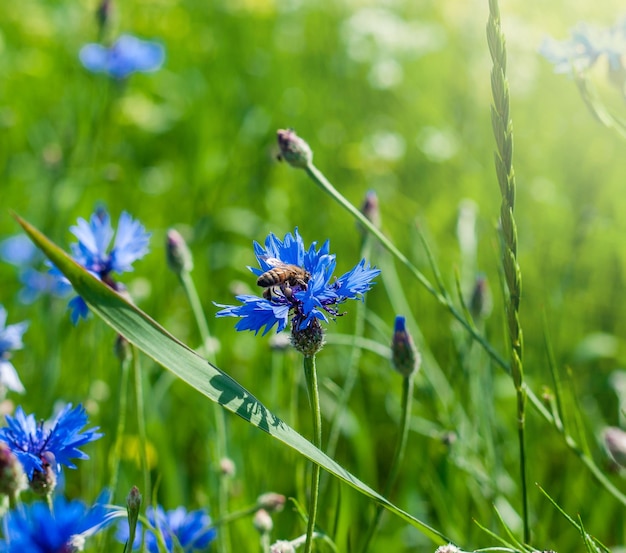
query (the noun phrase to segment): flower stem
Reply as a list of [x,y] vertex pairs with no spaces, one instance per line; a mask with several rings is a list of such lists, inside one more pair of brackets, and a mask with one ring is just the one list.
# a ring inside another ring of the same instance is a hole
[[111,473],[109,487],[111,494],[111,501],[113,501],[118,480],[121,455],[121,449],[126,425],[128,389],[131,359],[127,357],[120,362],[121,367],[119,389],[119,394],[118,415],[114,446],[109,459]]
[[141,468],[143,476],[144,496],[149,504],[151,496],[151,488],[147,449],[147,439],[145,409],[143,387],[143,377],[139,355],[139,350],[133,346],[132,351],[133,365],[135,380],[136,410],[137,418],[137,423],[140,445],[139,452]]
[[[179,274],[179,278],[193,312],[196,323],[202,342],[202,348],[208,361],[215,364],[215,357],[212,339],[197,290],[189,271],[182,270]],[[214,446],[213,455],[213,461],[215,468],[219,467],[220,461],[228,455],[227,450],[226,424],[224,410],[219,404],[210,403],[215,424],[216,440],[212,442]],[[223,513],[228,512],[229,485],[229,478],[221,476],[219,480],[218,495],[218,512]],[[218,547],[220,552],[226,553],[231,551],[230,536],[228,531],[222,531],[219,536]]]
[[[322,435],[321,426],[321,417],[320,400],[316,369],[315,355],[310,356],[304,356],[304,369],[307,389],[312,412],[313,434],[313,443],[317,448],[321,448]],[[317,512],[320,478],[320,468],[318,464],[313,463],[311,473],[311,479],[310,498],[306,539],[304,553],[310,553],[312,549],[313,537]]]
[[[388,498],[399,473],[399,469],[403,460],[407,441],[410,422],[414,382],[413,374],[403,377],[403,384],[401,404],[401,415],[399,436],[386,483],[384,489],[383,496]],[[370,545],[372,539],[376,532],[380,522],[384,508],[381,504],[377,504],[374,520],[369,526],[361,552],[366,553]]]
[[[422,273],[354,206],[343,196],[337,190],[313,164],[309,163],[305,169],[307,174],[321,189],[327,193],[368,229],[393,256],[406,266],[416,278],[437,300],[466,330],[479,345],[483,348],[494,363],[511,376],[511,366],[480,333],[478,329],[463,316],[454,306],[448,296],[438,293]],[[605,475],[590,456],[584,453],[573,436],[560,427],[558,422],[545,406],[541,399],[523,381],[522,388],[528,400],[538,414],[561,434],[566,445],[581,461],[592,474],[598,483],[622,504],[626,506],[626,497]]]
[[523,336],[519,316],[521,293],[521,272],[517,257],[517,229],[514,217],[516,187],[512,161],[513,145],[513,138],[508,85],[506,74],[506,51],[504,37],[501,30],[499,9],[497,0],[489,0],[489,17],[487,25],[487,38],[493,64],[491,75],[491,80],[493,103],[491,111],[493,130],[497,148],[494,158],[498,182],[502,198],[500,217],[500,229],[502,249],[502,263],[508,294],[506,309],[511,356],[510,366],[517,399],[518,440],[519,444],[521,489],[522,493],[522,514],[524,529],[524,542],[528,544],[530,540],[525,434],[526,396],[522,359],[523,355]]

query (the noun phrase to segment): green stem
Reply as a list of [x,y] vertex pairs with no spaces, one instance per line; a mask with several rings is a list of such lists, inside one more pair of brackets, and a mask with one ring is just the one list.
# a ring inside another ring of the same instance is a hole
[[[201,302],[192,278],[189,271],[180,271],[179,278],[193,312],[196,323],[202,342],[202,349],[210,363],[215,363],[215,358],[212,340],[207,321],[202,308]],[[224,410],[217,404],[211,403],[215,427],[216,437],[213,455],[214,466],[218,468],[222,459],[228,456],[227,448],[226,425]],[[218,512],[223,513],[228,512],[229,486],[229,477],[220,476],[218,487]],[[219,551],[226,553],[231,551],[230,534],[225,531],[220,533],[218,543]]]
[[143,387],[143,376],[139,356],[139,350],[133,346],[132,351],[133,365],[135,380],[136,409],[137,419],[137,423],[140,445],[140,463],[143,476],[144,497],[147,498],[147,503],[149,503],[151,498],[151,488],[149,468],[148,464],[146,423]]
[[349,212],[380,241],[381,245],[402,263],[415,277],[426,290],[443,306],[450,312],[453,316],[487,352],[492,359],[508,372],[510,371],[509,366],[490,344],[477,330],[474,325],[467,321],[454,305],[448,295],[439,292],[424,275],[397,247],[352,204],[343,196],[337,190],[313,164],[309,163],[305,169],[308,176],[327,193],[332,197]]
[[118,415],[114,446],[111,452],[110,460],[111,472],[109,487],[111,494],[111,501],[113,501],[118,480],[122,445],[126,425],[128,390],[131,360],[129,355],[120,362],[121,368],[119,390],[119,394]]
[[530,541],[526,452],[525,438],[526,396],[524,384],[523,357],[523,335],[519,315],[522,290],[521,272],[517,256],[518,237],[514,215],[516,187],[513,165],[513,139],[512,122],[510,118],[510,98],[506,73],[506,50],[504,37],[501,30],[498,0],[489,0],[489,16],[487,26],[487,40],[493,64],[491,74],[491,82],[493,103],[491,110],[493,132],[496,144],[495,161],[496,174],[501,194],[500,227],[503,272],[508,293],[506,306],[507,324],[511,354],[510,366],[517,399],[516,403],[520,462],[520,474],[522,497],[522,514],[524,529],[524,541],[527,545]]
[[[509,363],[501,356],[494,349],[472,324],[467,321],[454,307],[447,298],[436,292],[433,287],[419,271],[387,238],[344,197],[338,192],[317,168],[311,164],[307,166],[306,171],[310,178],[367,228],[396,259],[403,263],[418,280],[462,325],[487,353],[494,363],[511,376],[511,369]],[[561,431],[552,415],[544,405],[541,399],[523,381],[522,389],[528,401],[544,420],[556,428],[563,437],[568,448],[576,454],[584,465],[589,469],[600,485],[621,503],[626,506],[626,496],[614,486],[589,456],[585,455],[571,435]]]
[[[403,460],[407,442],[410,423],[414,382],[413,373],[409,376],[403,378],[403,386],[401,404],[401,416],[399,437],[396,446],[396,448],[384,489],[383,496],[388,499],[397,478],[401,464]],[[365,540],[361,549],[362,553],[366,553],[370,545],[372,539],[376,532],[380,522],[384,508],[380,503],[376,508],[374,519],[368,528]]]
[[[320,400],[315,359],[315,355],[310,356],[304,355],[304,369],[309,399],[311,405],[313,429],[313,438],[312,442],[317,448],[321,448],[322,435],[321,426],[321,417]],[[311,471],[311,478],[310,499],[308,516],[308,520],[304,553],[310,553],[312,549],[319,494],[320,474],[320,468],[318,464],[313,463]]]

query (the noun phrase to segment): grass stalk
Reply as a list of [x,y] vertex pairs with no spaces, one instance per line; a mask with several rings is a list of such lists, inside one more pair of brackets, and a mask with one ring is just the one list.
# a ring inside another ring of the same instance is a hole
[[492,61],[491,82],[493,101],[491,112],[493,130],[497,148],[494,156],[497,177],[502,198],[500,214],[500,228],[503,270],[508,294],[506,301],[507,324],[511,354],[510,368],[516,392],[517,423],[520,463],[520,474],[522,498],[522,513],[524,542],[529,544],[530,538],[527,474],[526,463],[527,458],[525,432],[526,402],[526,390],[524,386],[523,360],[523,336],[519,316],[519,312],[522,286],[520,268],[517,257],[517,231],[514,215],[516,188],[512,159],[513,153],[513,134],[510,116],[510,102],[506,70],[506,51],[504,37],[501,30],[499,9],[497,0],[489,0],[489,16],[487,26],[487,38]]
[[[305,168],[307,174],[320,188],[334,199],[376,237],[392,256],[399,260],[435,298],[469,333],[472,337],[486,352],[493,362],[511,376],[511,366],[480,333],[477,328],[463,317],[461,313],[451,302],[448,296],[438,293],[422,273],[411,263],[409,259],[396,248],[384,234],[380,231],[328,181],[324,175],[310,161]],[[526,382],[522,382],[522,389],[528,401],[541,417],[561,434],[567,447],[580,459],[584,466],[588,468],[598,483],[622,504],[626,507],[626,495],[614,486],[592,459],[581,450],[576,441],[572,436],[561,431],[555,419],[539,397],[528,386]]]

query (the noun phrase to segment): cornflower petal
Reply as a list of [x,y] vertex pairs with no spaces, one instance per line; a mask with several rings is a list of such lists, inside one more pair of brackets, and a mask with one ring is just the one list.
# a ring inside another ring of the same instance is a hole
[[100,531],[115,518],[121,516],[118,508],[105,506],[102,495],[91,508],[78,500],[68,501],[61,496],[55,497],[52,511],[45,501],[36,501],[30,505],[24,506],[8,513],[5,526],[6,534],[0,544],[0,550],[4,553],[57,553],[63,551],[78,551],[84,540]]
[[29,325],[27,321],[10,325],[6,325],[8,313],[2,304],[0,304],[0,386],[3,386],[9,390],[21,393],[25,391],[14,366],[8,360],[12,351],[23,349],[23,342],[22,338]]
[[370,268],[369,263],[366,267],[366,261],[364,259],[352,269],[352,270],[338,278],[334,285],[338,296],[349,299],[354,299],[362,295],[371,288],[373,278],[380,274],[380,270]]
[[300,276],[276,284],[266,298],[252,295],[242,295],[235,297],[243,304],[238,306],[215,304],[223,309],[217,313],[218,317],[233,316],[242,319],[235,324],[236,330],[253,330],[256,334],[264,328],[263,335],[267,334],[276,324],[278,333],[284,329],[291,314],[294,327],[298,330],[303,330],[318,321],[328,322],[329,317],[334,318],[340,314],[335,306],[349,299],[356,299],[371,288],[373,278],[381,272],[377,269],[372,268],[363,260],[350,271],[335,281],[331,282],[336,263],[336,256],[329,253],[330,246],[328,239],[318,250],[316,241],[306,250],[297,228],[293,234],[288,233],[282,241],[272,233],[266,238],[264,247],[257,242],[253,242],[254,253],[259,264],[260,268],[248,267],[255,275],[259,276],[277,265],[275,260],[283,264],[295,265],[308,273],[305,283]]
[[126,212],[122,212],[118,225],[116,236],[113,249],[111,253],[111,260],[112,270],[119,273],[133,271],[132,263],[141,258],[148,252],[148,246],[151,233],[146,232],[145,228],[139,221],[135,220]]
[[[196,550],[204,550],[216,538],[216,529],[212,527],[212,521],[206,510],[199,510],[188,512],[183,506],[167,512],[158,504],[155,508],[149,506],[146,512],[146,517],[151,526],[145,533],[145,543],[149,553],[160,553],[159,544],[154,532],[159,533],[162,537],[168,553],[181,550],[185,553],[190,553]],[[116,537],[120,542],[125,543],[129,537],[128,520],[121,520]],[[141,542],[140,524],[132,548],[139,549]],[[180,548],[174,545],[180,543]]]
[[22,267],[27,266],[33,262],[38,257],[38,250],[31,240],[25,234],[20,234],[4,239],[0,244],[0,259],[8,263],[10,263],[18,267]]
[[5,415],[7,426],[0,428],[0,439],[8,445],[22,464],[30,481],[35,470],[40,471],[44,470],[44,460],[49,461],[51,455],[56,464],[56,471],[60,472],[61,464],[71,468],[77,468],[72,462],[72,458],[86,459],[89,457],[77,448],[103,436],[97,432],[98,428],[92,428],[80,433],[88,421],[86,412],[81,404],[72,409],[72,405],[68,404],[55,418],[50,425],[37,423],[33,414],[27,416],[19,405],[14,416]]
[[136,72],[150,72],[158,70],[163,64],[165,57],[165,51],[162,45],[153,41],[145,41],[131,35],[121,35],[109,49],[97,44],[87,44],[79,51],[79,58],[84,67],[90,71],[97,73],[105,73],[114,78],[122,79]]

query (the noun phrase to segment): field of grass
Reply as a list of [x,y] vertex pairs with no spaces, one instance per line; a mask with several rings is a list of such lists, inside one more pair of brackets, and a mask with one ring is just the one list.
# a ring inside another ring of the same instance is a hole
[[[563,40],[580,20],[608,28],[625,15],[619,1],[500,2],[514,146],[516,257],[522,284],[519,311],[511,315],[511,276],[503,269],[502,252],[511,244],[501,221],[502,195],[493,161],[498,139],[492,127],[492,61],[486,39],[491,2],[254,0],[203,2],[195,0],[111,1],[107,23],[99,30],[95,1],[23,0],[14,8],[0,11],[0,241],[23,232],[12,214],[22,217],[67,252],[76,240],[69,228],[104,207],[115,225],[125,211],[151,232],[149,252],[120,278],[137,307],[241,385],[284,423],[312,441],[314,433],[302,355],[290,347],[277,347],[275,333],[237,332],[235,319],[214,317],[222,305],[236,305],[236,294],[257,294],[253,243],[299,231],[306,247],[329,240],[339,277],[365,258],[381,272],[363,301],[339,305],[340,316],[326,324],[326,346],[315,356],[320,395],[323,451],[363,483],[384,493],[401,433],[403,380],[390,361],[395,316],[403,315],[423,360],[414,380],[405,454],[386,499],[466,551],[499,546],[518,551],[596,551],[564,513],[614,553],[626,547],[624,472],[607,454],[603,432],[625,424],[626,217],[624,136],[593,118],[572,77],[557,74],[537,50],[546,35]],[[80,448],[90,457],[63,473],[57,493],[92,503],[120,466],[112,502],[123,507],[132,485],[138,486],[146,504],[207,510],[216,522],[255,504],[259,495],[272,491],[287,497],[284,510],[273,513],[270,541],[293,540],[306,533],[312,464],[299,452],[221,408],[188,384],[167,369],[137,351],[132,366],[122,368],[115,352],[116,332],[95,314],[73,326],[65,299],[44,295],[28,305],[20,300],[19,268],[0,261],[0,302],[8,312],[8,324],[29,321],[23,348],[10,357],[27,391],[7,393],[1,413],[12,414],[17,405],[43,421],[64,403],[82,404],[105,436]],[[359,552],[376,515],[376,502],[322,469],[316,525],[326,538],[315,540],[313,551]],[[162,44],[166,58],[160,69],[117,79],[84,68],[78,54],[86,43],[112,44],[124,32]],[[369,190],[377,194],[382,231],[397,256],[305,172],[278,160],[277,129],[293,128],[313,149],[313,163],[345,200],[360,209]],[[435,551],[439,544],[407,519],[385,510],[368,551]],[[193,279],[210,336],[199,326],[183,285],[166,261],[166,234],[173,227],[185,238],[194,258]],[[249,515],[220,525],[208,552],[268,551]],[[523,380],[531,398],[526,400],[524,454],[519,453],[519,397],[511,373],[511,327],[518,324],[523,334]],[[600,59],[588,74],[607,106],[626,118],[625,98],[608,80],[607,61]],[[86,551],[123,551],[112,528],[87,542]],[[469,315],[476,278],[485,278],[488,292],[483,311]],[[234,463],[235,475],[223,476],[219,463],[225,455]],[[137,393],[137,374],[143,386],[143,408]],[[96,304],[106,296],[93,283]],[[522,457],[526,468],[526,486],[519,473]],[[173,342],[152,344],[166,352]],[[35,268],[47,271],[41,255]]]

